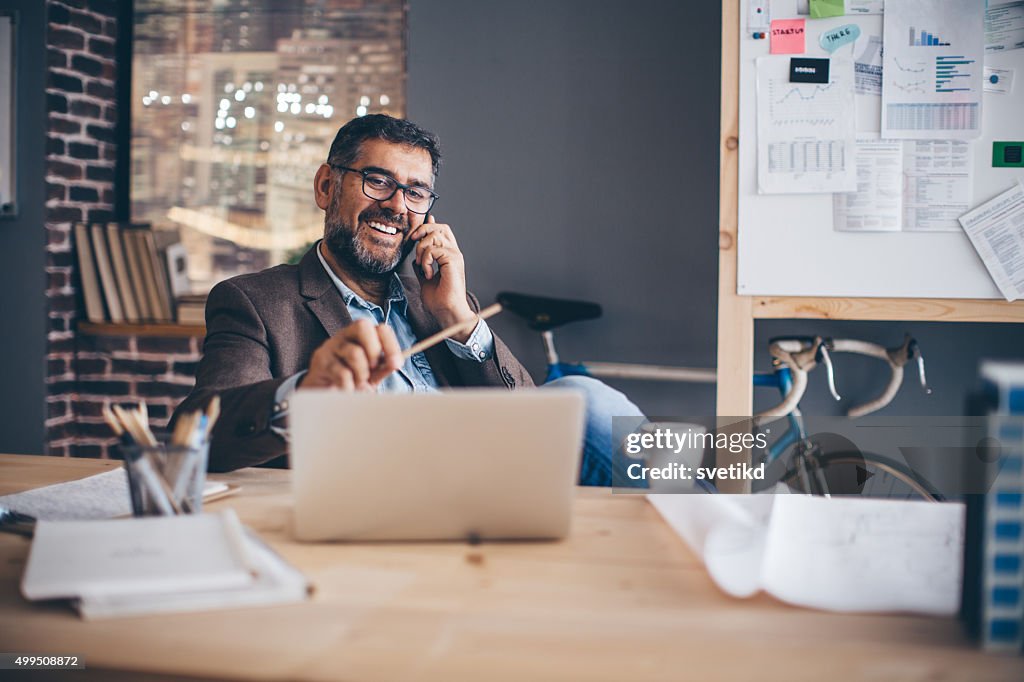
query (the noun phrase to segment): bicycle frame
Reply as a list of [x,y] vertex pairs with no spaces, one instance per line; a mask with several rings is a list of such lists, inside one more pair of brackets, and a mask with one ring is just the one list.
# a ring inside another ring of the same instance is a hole
[[688,383],[717,383],[717,371],[712,369],[643,364],[636,363],[588,362],[571,363],[561,362],[554,345],[553,332],[549,330],[541,332],[544,343],[547,361],[547,371],[545,382],[571,375],[654,381],[664,381]]
[[[789,426],[783,434],[767,447],[768,459],[766,463],[770,464],[780,457],[786,450],[794,444],[806,439],[806,430],[801,416],[798,409],[785,416]],[[773,387],[778,389],[783,396],[787,395],[792,387],[792,375],[789,368],[784,366],[776,369],[772,372],[755,372],[753,376],[753,386],[758,387]]]
[[[547,372],[544,383],[566,376],[602,376],[600,372],[595,372],[592,366],[587,364],[562,362],[555,347],[553,333],[545,330],[542,334],[547,362]],[[802,418],[798,410],[787,415],[788,429],[767,448],[769,464],[777,459],[794,444],[806,439],[806,432]],[[788,367],[782,366],[771,372],[756,372],[753,377],[753,386],[758,387],[773,387],[778,389],[783,396],[787,395],[792,388],[793,383],[791,371]],[[634,375],[630,378],[658,378],[672,380],[692,381],[692,379],[663,376],[654,377],[650,376],[641,377]],[[673,368],[662,368],[655,366],[639,366],[648,367],[652,370],[668,370]]]

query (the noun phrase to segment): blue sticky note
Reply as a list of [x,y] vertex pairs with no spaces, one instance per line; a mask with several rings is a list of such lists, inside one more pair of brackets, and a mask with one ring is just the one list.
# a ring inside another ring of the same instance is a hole
[[822,32],[819,38],[819,43],[822,48],[831,53],[843,45],[854,42],[861,34],[860,27],[856,24],[848,24],[826,31]]

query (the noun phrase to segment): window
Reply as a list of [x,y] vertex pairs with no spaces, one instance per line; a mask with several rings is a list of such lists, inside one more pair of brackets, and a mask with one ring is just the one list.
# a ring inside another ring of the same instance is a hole
[[311,198],[313,174],[326,155],[337,129],[354,116],[381,112],[403,117],[405,105],[405,2],[395,0],[137,0],[135,10],[132,79],[132,218],[169,233],[186,245],[193,288],[203,292],[222,279],[283,262],[322,234],[323,216]]

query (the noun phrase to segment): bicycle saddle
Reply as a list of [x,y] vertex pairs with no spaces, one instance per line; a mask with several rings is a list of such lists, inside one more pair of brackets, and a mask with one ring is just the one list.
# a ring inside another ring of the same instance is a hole
[[571,322],[597,318],[602,315],[601,305],[590,302],[542,297],[510,292],[502,292],[497,295],[497,300],[505,309],[523,318],[532,330],[544,332]]

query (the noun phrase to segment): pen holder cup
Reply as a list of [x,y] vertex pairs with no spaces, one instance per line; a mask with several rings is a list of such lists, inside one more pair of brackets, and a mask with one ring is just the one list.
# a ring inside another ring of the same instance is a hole
[[208,442],[196,447],[160,444],[153,446],[121,446],[134,516],[150,516],[201,512],[208,453]]

